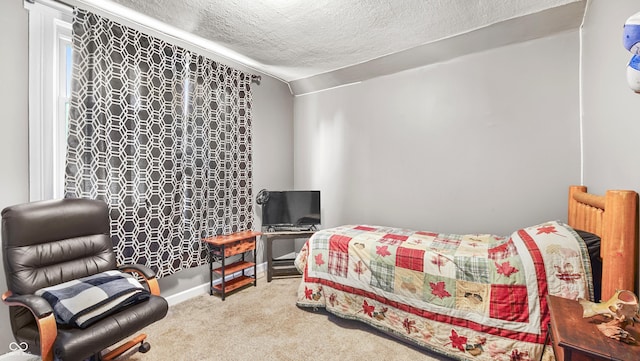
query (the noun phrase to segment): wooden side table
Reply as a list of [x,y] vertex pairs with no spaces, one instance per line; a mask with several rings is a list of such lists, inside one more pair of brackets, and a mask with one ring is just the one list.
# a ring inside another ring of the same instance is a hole
[[[592,318],[583,318],[582,314],[583,310],[581,305],[577,301],[549,295],[547,296],[551,319],[550,331],[552,344],[557,361],[587,361],[612,360],[627,361],[640,359],[640,344],[628,344],[607,337],[598,330],[596,326],[600,321],[604,320],[604,316],[596,316]],[[636,340],[640,340],[640,325],[636,324],[625,328]]]
[[284,231],[266,232],[263,234],[266,238],[267,264],[267,282],[271,282],[273,277],[284,276],[291,276],[300,275],[300,274],[294,265],[294,259],[273,259],[273,252],[272,248],[274,240],[283,239],[310,238],[316,231],[306,231]]
[[[256,237],[260,236],[262,232],[248,231],[244,231],[231,234],[205,238],[201,240],[208,244],[209,250],[210,295],[219,292],[223,301],[227,293],[252,283],[256,287],[256,258],[255,251],[252,262],[245,260],[245,252],[256,249]],[[226,257],[241,254],[241,259],[229,265],[226,264]],[[221,277],[221,284],[213,285],[213,273],[219,274]],[[238,276],[226,281],[226,276],[238,272],[242,273]],[[245,271],[253,267],[253,276],[246,275]],[[213,265],[214,261],[222,263],[220,267],[213,269]]]

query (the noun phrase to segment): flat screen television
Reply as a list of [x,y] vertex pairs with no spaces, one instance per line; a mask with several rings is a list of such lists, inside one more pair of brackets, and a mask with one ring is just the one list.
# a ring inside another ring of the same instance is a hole
[[308,190],[298,190],[294,191],[268,191],[268,197],[266,202],[262,204],[262,225],[271,229],[286,228],[313,229],[315,225],[321,224],[320,211],[320,191]]

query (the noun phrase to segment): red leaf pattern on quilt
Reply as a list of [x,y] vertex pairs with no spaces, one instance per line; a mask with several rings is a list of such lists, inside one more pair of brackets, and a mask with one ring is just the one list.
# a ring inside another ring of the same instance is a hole
[[373,311],[375,310],[375,306],[369,305],[365,299],[363,302],[363,307],[362,305],[363,311],[364,313],[371,317],[373,317]]
[[305,292],[304,290],[305,296],[305,298],[311,300],[312,298],[313,290],[308,288],[308,287],[305,286]]
[[391,255],[386,245],[384,246],[376,246],[376,254],[377,254],[383,257]]
[[495,343],[490,343],[487,348],[490,356],[494,359],[498,359],[496,358],[503,356],[501,355],[506,355],[507,351],[505,349],[501,348]]
[[441,268],[448,260],[448,259],[440,254],[437,255],[432,257],[431,262],[433,264],[437,266],[438,268],[438,270],[441,274]]
[[418,330],[416,326],[415,325],[415,320],[410,320],[407,318],[405,318],[403,322],[403,326],[409,335],[412,332],[418,332]]
[[336,304],[337,297],[336,293],[332,293],[329,298],[329,302],[330,302],[332,306],[335,306],[335,302]]
[[497,269],[497,273],[509,277],[511,274],[519,272],[519,270],[512,266],[511,266],[509,261],[507,261],[500,264],[498,262],[494,262]]
[[315,256],[315,261],[316,265],[320,266],[324,264],[325,263],[323,259],[323,255],[324,254],[320,253]]
[[430,282],[429,283],[432,290],[432,294],[442,299],[446,297],[450,297],[451,295],[445,288],[445,282],[441,281],[436,283]]
[[522,352],[517,349],[513,349],[511,354],[510,357],[510,361],[531,361],[531,358],[528,351],[522,351]]
[[354,270],[353,270],[357,275],[358,273],[358,277],[364,273],[366,268],[363,263],[363,262],[359,260],[354,266]]
[[539,228],[537,234],[547,234],[556,233],[557,231],[555,227],[556,226],[543,226]]
[[452,343],[452,347],[456,348],[463,352],[464,352],[466,343],[467,343],[467,338],[463,336],[459,336],[456,332],[456,331],[452,329],[450,339]]

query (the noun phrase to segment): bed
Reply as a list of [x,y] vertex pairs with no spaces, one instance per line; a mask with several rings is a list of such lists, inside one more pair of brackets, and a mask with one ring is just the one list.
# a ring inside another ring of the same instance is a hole
[[361,321],[397,338],[431,351],[459,360],[539,360],[543,353],[545,359],[552,359],[551,347],[544,348],[549,318],[546,295],[551,294],[573,299],[583,298],[594,300],[597,294],[606,300],[617,289],[635,290],[637,271],[637,195],[634,191],[610,190],[603,196],[588,193],[585,186],[570,186],[567,222],[551,221],[518,230],[507,236],[477,234],[458,235],[367,225],[348,225],[317,231],[305,244],[295,260],[296,267],[303,275],[298,291],[297,306],[307,308],[323,308],[339,317]]

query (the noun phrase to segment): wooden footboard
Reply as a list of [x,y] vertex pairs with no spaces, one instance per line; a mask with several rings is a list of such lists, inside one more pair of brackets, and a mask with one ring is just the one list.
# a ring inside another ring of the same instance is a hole
[[568,223],[571,227],[596,234],[601,237],[601,256],[603,263],[602,288],[602,299],[609,299],[617,289],[626,289],[636,292],[638,270],[637,205],[638,194],[634,191],[628,190],[608,190],[604,196],[589,194],[586,186],[571,186],[569,190]]

